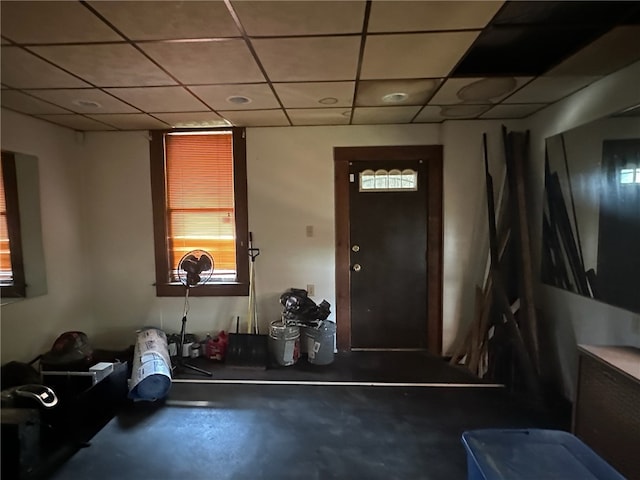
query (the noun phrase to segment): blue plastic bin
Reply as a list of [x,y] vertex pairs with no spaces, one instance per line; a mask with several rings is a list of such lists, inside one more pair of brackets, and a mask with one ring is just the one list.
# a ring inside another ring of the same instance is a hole
[[467,451],[468,480],[624,480],[626,479],[575,436],[563,431],[535,429],[486,429],[463,432],[462,441]]

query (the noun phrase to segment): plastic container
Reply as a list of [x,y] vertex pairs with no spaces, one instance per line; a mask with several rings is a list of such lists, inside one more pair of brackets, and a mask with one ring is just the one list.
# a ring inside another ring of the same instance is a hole
[[279,366],[290,366],[296,364],[300,354],[300,330],[298,326],[291,326],[287,325],[281,320],[271,322],[270,326],[269,343],[269,351]]
[[214,339],[208,333],[205,340],[204,351],[204,356],[212,360],[223,361],[225,357],[228,343],[228,336],[225,331],[221,331]]
[[326,365],[331,364],[334,360],[334,349],[336,326],[334,322],[324,321],[317,327],[307,327],[304,329],[306,348],[309,362],[316,365]]
[[463,432],[462,441],[467,451],[467,460],[468,480],[534,480],[551,479],[574,480],[624,480],[624,477],[575,436],[564,431],[533,429],[486,429]]

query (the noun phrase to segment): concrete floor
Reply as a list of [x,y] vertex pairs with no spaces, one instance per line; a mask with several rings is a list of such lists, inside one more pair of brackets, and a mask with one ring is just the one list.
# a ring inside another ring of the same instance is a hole
[[[557,428],[549,415],[525,407],[501,388],[471,382],[465,387],[438,386],[424,387],[410,386],[308,385],[203,383],[173,383],[168,399],[159,405],[131,404],[112,420],[92,439],[89,447],[80,450],[51,476],[51,480],[123,480],[296,479],[432,479],[461,480],[467,478],[466,454],[460,439],[463,431],[484,428]],[[460,371],[433,357],[430,361],[436,379],[445,369],[457,383]],[[337,366],[333,376],[345,375],[348,368]],[[351,364],[373,362],[361,356]],[[424,367],[412,379],[424,380]],[[292,368],[285,375],[297,375]],[[218,382],[225,376],[218,371]]]

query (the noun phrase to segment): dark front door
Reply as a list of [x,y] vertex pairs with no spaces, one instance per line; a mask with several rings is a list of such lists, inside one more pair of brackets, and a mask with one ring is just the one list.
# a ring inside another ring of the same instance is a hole
[[350,161],[349,178],[351,336],[351,348],[412,349],[427,349],[427,344],[427,187],[427,170],[424,160],[385,161]]

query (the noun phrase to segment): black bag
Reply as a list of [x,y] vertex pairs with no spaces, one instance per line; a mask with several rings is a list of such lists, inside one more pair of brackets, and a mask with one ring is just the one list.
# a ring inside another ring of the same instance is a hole
[[85,333],[78,331],[68,331],[60,335],[53,344],[52,349],[41,356],[40,363],[40,368],[44,371],[88,371],[93,364],[93,350]]
[[287,320],[293,320],[308,323],[318,320],[324,320],[330,315],[330,304],[324,299],[319,306],[314,301],[308,297],[308,292],[303,289],[290,288],[280,296],[280,303],[284,306],[283,317]]

